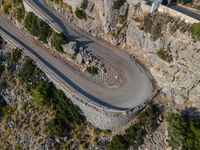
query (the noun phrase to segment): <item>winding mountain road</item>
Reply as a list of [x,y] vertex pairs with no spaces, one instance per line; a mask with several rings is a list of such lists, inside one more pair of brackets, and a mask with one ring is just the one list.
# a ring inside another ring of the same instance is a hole
[[68,64],[65,63],[51,54],[48,49],[45,48],[40,44],[36,41],[28,37],[19,29],[1,14],[0,15],[0,34],[6,35],[12,42],[17,43],[21,47],[30,53],[31,53],[31,57],[37,58],[40,62],[40,64],[43,64],[47,70],[53,74],[56,79],[62,81],[63,84],[71,88],[78,93],[87,97],[85,100],[97,106],[115,110],[127,110],[135,107],[143,103],[150,97],[151,97],[155,90],[152,81],[151,75],[145,71],[139,63],[133,59],[131,59],[129,55],[114,47],[108,45],[103,41],[89,35],[86,32],[74,27],[62,16],[50,8],[43,4],[41,0],[33,0],[35,6],[36,4],[39,10],[45,15],[58,25],[61,30],[66,34],[73,40],[78,41],[80,45],[83,45],[88,48],[86,49],[91,51],[103,59],[103,61],[109,64],[114,67],[116,71],[122,75],[125,80],[123,85],[118,88],[112,88],[104,87],[93,82],[85,78],[80,73],[80,72],[74,69]]

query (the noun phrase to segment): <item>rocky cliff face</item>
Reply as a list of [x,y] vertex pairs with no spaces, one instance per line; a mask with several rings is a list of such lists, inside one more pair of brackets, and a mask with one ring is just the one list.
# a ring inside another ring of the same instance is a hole
[[[87,18],[83,20],[78,19],[74,16],[70,16],[72,22],[77,26],[82,28],[94,36],[100,37],[115,45],[119,45],[121,49],[126,51],[135,56],[146,65],[154,76],[157,83],[160,88],[161,86],[164,97],[167,97],[167,103],[176,107],[200,107],[200,63],[200,42],[198,41],[194,42],[190,34],[188,25],[176,18],[164,14],[156,13],[152,15],[148,15],[149,8],[145,3],[145,1],[135,0],[128,0],[121,3],[120,7],[116,7],[116,0],[87,0],[87,4],[84,8],[80,8],[85,1],[71,1],[65,0],[64,2],[71,6],[74,12],[78,8],[82,9],[86,14]],[[161,56],[169,57],[171,58],[164,58]],[[152,17],[154,21],[151,21]]]

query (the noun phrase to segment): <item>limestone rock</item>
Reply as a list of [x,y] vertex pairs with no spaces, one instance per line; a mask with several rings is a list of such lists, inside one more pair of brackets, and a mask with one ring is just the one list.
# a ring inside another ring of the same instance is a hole
[[90,1],[88,3],[87,9],[85,11],[88,16],[90,16],[95,4],[94,2]]
[[180,105],[184,104],[185,100],[185,98],[184,97],[180,95],[176,95],[175,98],[175,102]]
[[128,8],[128,3],[126,1],[120,9],[120,13],[119,11],[120,16],[125,16],[127,12]]
[[83,58],[81,54],[79,52],[76,56],[76,63],[80,65],[81,63],[82,65],[83,59]]
[[73,42],[70,42],[67,44],[62,45],[63,49],[63,51],[70,55],[73,55],[77,53],[78,52],[77,45],[78,47],[77,43],[72,41]]

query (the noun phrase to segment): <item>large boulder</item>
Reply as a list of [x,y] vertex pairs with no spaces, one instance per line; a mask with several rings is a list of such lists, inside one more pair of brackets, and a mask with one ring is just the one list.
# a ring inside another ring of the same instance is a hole
[[77,53],[78,51],[77,45],[78,46],[76,42],[70,42],[67,44],[62,45],[63,51],[66,53],[70,55],[73,55]]
[[76,56],[76,63],[80,65],[81,63],[82,65],[83,59],[83,58],[81,54],[79,52]]

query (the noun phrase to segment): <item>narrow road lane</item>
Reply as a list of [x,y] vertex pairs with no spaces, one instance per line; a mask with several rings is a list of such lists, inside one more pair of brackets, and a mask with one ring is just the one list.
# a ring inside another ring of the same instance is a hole
[[182,13],[195,19],[200,21],[200,13],[195,12],[184,7],[182,7],[174,4],[169,6],[170,8]]

